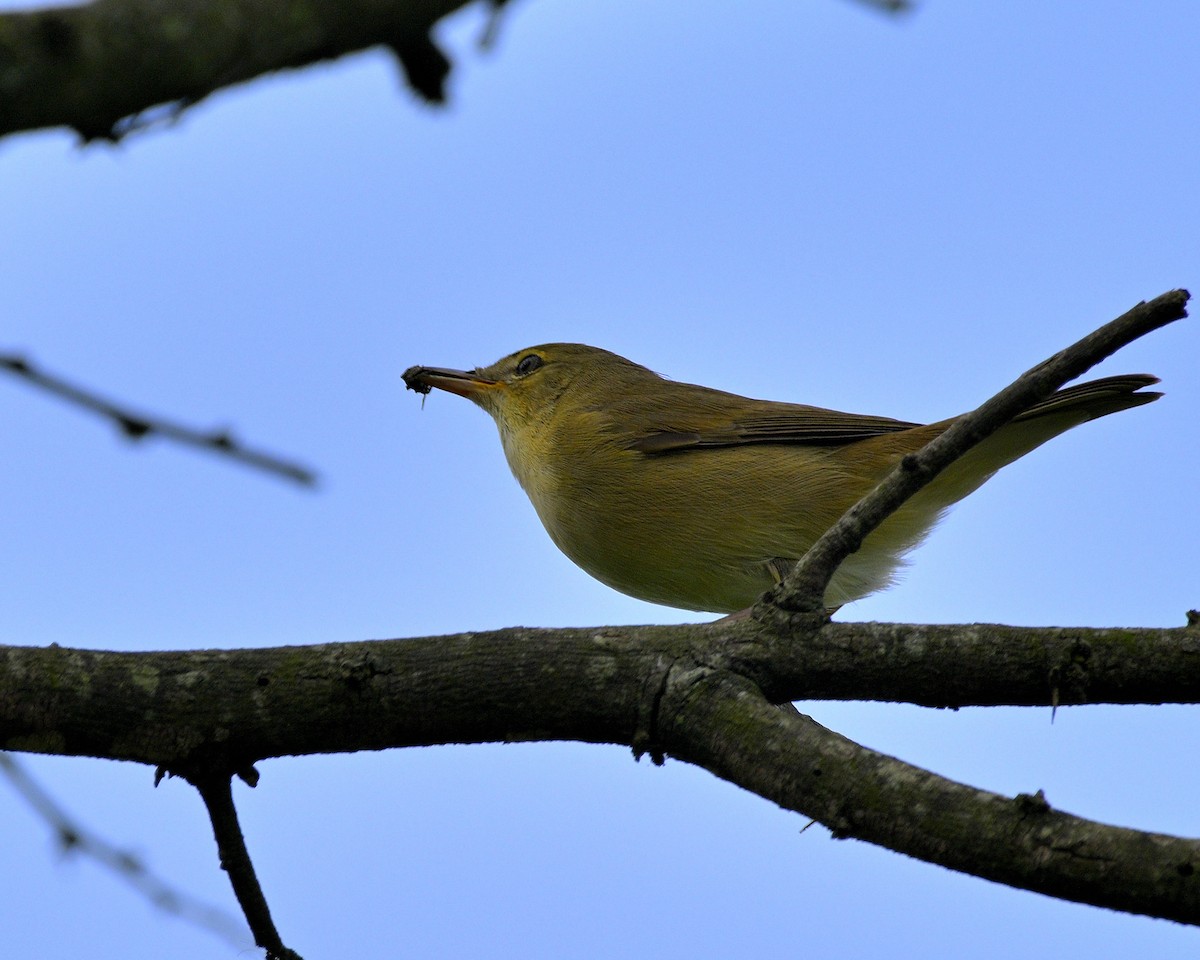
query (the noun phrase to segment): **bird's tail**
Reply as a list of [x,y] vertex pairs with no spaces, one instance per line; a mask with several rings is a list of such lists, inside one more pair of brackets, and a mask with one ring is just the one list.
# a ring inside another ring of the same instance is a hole
[[1013,422],[1021,422],[1066,412],[1075,417],[1083,416],[1078,422],[1083,422],[1154,401],[1162,396],[1161,392],[1139,392],[1143,388],[1159,382],[1158,378],[1144,373],[1109,377],[1062,389],[1018,416]]
[[[839,570],[825,598],[832,605],[865,594],[889,582],[903,555],[920,543],[948,508],[977,489],[996,472],[1061,433],[1090,420],[1157,400],[1161,393],[1139,391],[1159,381],[1150,375],[1127,375],[1100,379],[1061,390],[1024,412],[963,455],[914,496],[869,536],[860,554],[864,560],[876,555],[892,558],[890,570],[880,573],[879,569],[857,570],[853,555]],[[921,444],[941,433],[953,420],[918,428],[926,434]],[[875,551],[866,548],[874,543]]]

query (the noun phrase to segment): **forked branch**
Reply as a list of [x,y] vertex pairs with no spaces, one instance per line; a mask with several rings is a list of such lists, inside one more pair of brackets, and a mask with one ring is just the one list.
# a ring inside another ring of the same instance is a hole
[[[836,836],[860,838],[953,869],[1056,897],[1200,925],[1200,842],[1094,823],[1054,810],[1040,793],[1009,798],[965,786],[870,750],[772,704],[794,698],[887,699],[934,705],[1200,701],[1200,635],[1194,625],[1176,630],[1112,630],[828,623],[819,608],[811,617],[791,613],[817,608],[832,569],[906,496],[976,441],[1126,342],[1185,315],[1186,291],[1174,291],[1137,308],[1039,366],[945,432],[848,513],[782,586],[758,606],[759,618],[703,625],[500,631],[434,638],[265,649],[126,654],[64,649],[0,648],[0,748],[135,760],[179,771],[210,770],[201,757],[233,757],[210,778],[192,777],[210,808],[224,863],[249,865],[233,811],[227,773],[269,757],[421,745],[519,740],[571,740],[625,744],[680,758],[827,825]],[[274,929],[251,918],[257,937],[280,957],[289,956]],[[265,901],[251,889],[242,906],[265,915]],[[970,664],[947,679],[946,662]]]
[[746,679],[727,674],[710,678],[685,693],[670,729],[663,729],[664,746],[673,755],[827,826],[837,838],[862,839],[953,870],[1062,899],[1200,925],[1200,842],[1093,822],[1053,809],[1041,792],[1006,797],[960,784],[856,744],[802,715],[778,710]]

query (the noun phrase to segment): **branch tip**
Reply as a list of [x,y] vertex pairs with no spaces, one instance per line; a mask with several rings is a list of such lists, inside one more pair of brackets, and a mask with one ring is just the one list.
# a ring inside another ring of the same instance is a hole
[[301,960],[299,955],[284,945],[272,918],[244,839],[232,794],[232,776],[219,771],[187,774],[187,778],[198,791],[208,813],[218,849],[220,866],[228,875],[236,897],[248,923],[257,945],[265,949],[268,956],[286,960]]
[[430,105],[443,105],[446,99],[445,83],[451,69],[451,62],[427,34],[416,37],[408,35],[389,44],[400,65],[408,86]]
[[241,768],[236,771],[236,776],[252,789],[258,785],[260,779],[260,775],[256,768],[251,764]]
[[1048,813],[1053,809],[1046,798],[1043,790],[1039,789],[1033,794],[1022,793],[1015,796],[1014,801],[1023,814],[1036,815]]

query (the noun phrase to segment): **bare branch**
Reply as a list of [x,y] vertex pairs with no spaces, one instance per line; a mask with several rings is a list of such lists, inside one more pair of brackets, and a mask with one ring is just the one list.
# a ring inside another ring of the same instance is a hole
[[1055,706],[1109,704],[1200,703],[1200,634],[1194,626],[1175,628],[1033,628],[991,624],[940,625],[836,622],[804,634],[803,642],[773,636],[725,639],[728,668],[755,680],[773,702],[800,700],[871,700],[943,708],[975,706]]
[[200,431],[166,420],[136,413],[94,393],[36,368],[26,358],[13,355],[0,355],[0,371],[5,371],[78,407],[92,411],[112,421],[127,439],[138,441],[154,435],[225,457],[249,467],[270,473],[308,487],[316,486],[317,477],[312,471],[293,462],[242,446],[228,431]]
[[[133,654],[65,649],[0,648],[0,744],[11,749],[136,760],[184,772],[196,769],[245,770],[258,758],[427,744],[546,740],[616,743],[687,760],[851,836],[1018,887],[1200,925],[1200,877],[1186,873],[1200,858],[1195,842],[1100,825],[1058,814],[1036,797],[1005,798],[954,783],[866,750],[769,705],[782,692],[792,696],[1001,703],[1200,701],[1200,637],[1195,630],[1102,630],[831,624],[789,644],[770,640],[762,625],[745,620],[726,624],[560,630],[508,630],[444,637],[232,651],[192,651]],[[938,696],[948,661],[961,665],[949,693]],[[968,668],[983,653],[978,672]]]
[[998,430],[1024,410],[1139,337],[1186,316],[1186,304],[1191,295],[1185,290],[1174,290],[1144,302],[1035,367],[972,412],[959,418],[943,433],[919,451],[905,457],[871,494],[849,509],[836,524],[824,533],[783,581],[767,592],[755,608],[757,617],[772,617],[772,607],[787,612],[818,613],[824,609],[824,592],[839,565],[860,547],[867,536],[900,506],[970,448]]
[[227,872],[236,896],[254,935],[256,944],[266,950],[266,960],[302,960],[299,954],[284,945],[272,918],[246,846],[233,800],[230,776],[217,771],[200,775],[190,773],[189,778],[200,794],[209,815],[218,849],[221,867]]
[[[430,37],[435,24],[471,0],[225,0],[220,4],[201,0],[95,0],[85,5],[0,14],[0,135],[55,126],[73,127],[84,140],[119,140],[162,119],[174,119],[215,91],[278,70],[299,68],[380,45],[392,49],[410,88],[428,103],[443,103],[451,62]],[[481,47],[491,45],[505,0],[485,0],[492,9]],[[909,8],[908,0],[858,0],[889,15]]]
[[804,716],[777,710],[746,680],[729,675],[712,675],[674,694],[680,706],[672,726],[661,731],[670,753],[829,827],[836,838],[861,839],[962,872],[1063,899],[1200,925],[1200,840],[1178,838],[1092,822],[1052,809],[1041,792],[1006,797],[962,785],[860,746]]
[[116,140],[140,126],[143,112],[167,103],[172,117],[219,89],[278,70],[301,67],[382,44],[395,52],[410,87],[428,101],[441,102],[450,63],[429,37],[435,22],[467,4],[467,0],[227,0],[219,4],[197,0],[96,0],[85,5],[0,14],[0,134],[64,125],[74,128],[84,140]]
[[62,648],[0,647],[0,749],[129,760],[181,772],[219,743],[224,770],[247,771],[257,761],[273,757],[439,744],[529,740],[564,740],[631,744],[654,725],[645,704],[657,695],[663,676],[682,663],[747,676],[772,699],[886,700],[936,706],[1200,702],[1200,635],[1195,628],[1042,628],[983,625],[828,624],[798,642],[778,640],[753,621],[699,625],[501,630],[436,637],[270,648],[129,653]]
[[857,2],[886,14],[899,14],[906,13],[914,9],[914,4],[907,0],[857,0]]
[[190,897],[150,871],[143,861],[134,854],[120,849],[89,831],[68,815],[15,758],[8,753],[0,752],[0,769],[15,789],[55,832],[61,849],[68,854],[77,852],[92,858],[132,886],[159,909],[208,930],[238,949],[246,948],[246,929],[227,913]]

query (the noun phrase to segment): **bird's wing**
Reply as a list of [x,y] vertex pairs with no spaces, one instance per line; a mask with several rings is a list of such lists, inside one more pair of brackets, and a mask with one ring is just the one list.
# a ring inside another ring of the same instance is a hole
[[[626,433],[628,448],[648,454],[759,444],[836,447],[925,425],[882,417],[855,414],[799,404],[754,400],[713,390],[684,385],[688,392],[666,407],[673,413],[656,418],[643,410],[636,414],[633,404],[619,404],[617,423],[639,425]],[[1060,390],[1016,417],[1020,421],[1058,413],[1078,411],[1083,420],[1156,400],[1162,394],[1137,391],[1158,381],[1154,376],[1139,374],[1101,379]],[[946,428],[951,420],[929,426]]]
[[809,406],[759,401],[763,409],[759,412],[723,416],[717,411],[709,411],[709,416],[688,418],[692,423],[647,428],[629,442],[629,448],[645,453],[657,454],[697,449],[762,444],[821,446],[839,446],[879,435],[910,429],[921,425],[882,417],[858,415]]

